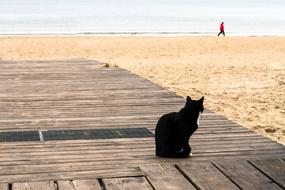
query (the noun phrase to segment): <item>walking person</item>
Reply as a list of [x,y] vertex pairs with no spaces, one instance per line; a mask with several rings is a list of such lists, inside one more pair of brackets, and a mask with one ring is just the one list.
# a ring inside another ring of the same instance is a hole
[[224,23],[223,21],[220,25],[220,31],[218,35],[219,36],[220,34],[224,34],[222,35],[225,36],[224,27]]

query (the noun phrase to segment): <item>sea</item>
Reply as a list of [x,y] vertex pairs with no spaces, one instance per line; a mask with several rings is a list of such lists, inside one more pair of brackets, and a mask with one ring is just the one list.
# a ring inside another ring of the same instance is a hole
[[216,35],[219,31],[219,24],[223,21],[225,24],[225,29],[226,35],[285,35],[285,0],[0,0],[0,35],[28,35],[32,34],[47,35],[53,34],[57,35],[66,34],[74,35],[81,34],[132,34],[148,34],[153,35],[157,34],[192,35]]

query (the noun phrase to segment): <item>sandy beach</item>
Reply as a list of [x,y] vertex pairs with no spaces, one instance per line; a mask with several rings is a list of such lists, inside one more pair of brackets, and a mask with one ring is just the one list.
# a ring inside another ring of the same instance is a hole
[[118,66],[148,79],[182,96],[191,95],[194,99],[205,95],[205,107],[255,131],[285,145],[285,37],[158,37],[128,36],[123,37],[117,36],[20,36],[1,36],[0,41],[0,60],[40,60],[85,59],[95,60],[107,63],[111,66]]

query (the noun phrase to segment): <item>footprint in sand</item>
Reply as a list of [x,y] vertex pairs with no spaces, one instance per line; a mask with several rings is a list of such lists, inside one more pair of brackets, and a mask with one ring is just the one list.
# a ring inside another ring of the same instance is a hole
[[278,130],[273,128],[272,128],[269,128],[265,129],[265,132],[268,133],[274,133]]

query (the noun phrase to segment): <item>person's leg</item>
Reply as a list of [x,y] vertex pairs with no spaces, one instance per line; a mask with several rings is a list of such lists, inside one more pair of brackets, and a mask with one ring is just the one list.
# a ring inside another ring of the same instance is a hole
[[225,36],[225,32],[223,30],[222,34],[223,32],[223,36]]
[[219,36],[222,32],[221,30],[217,36]]

